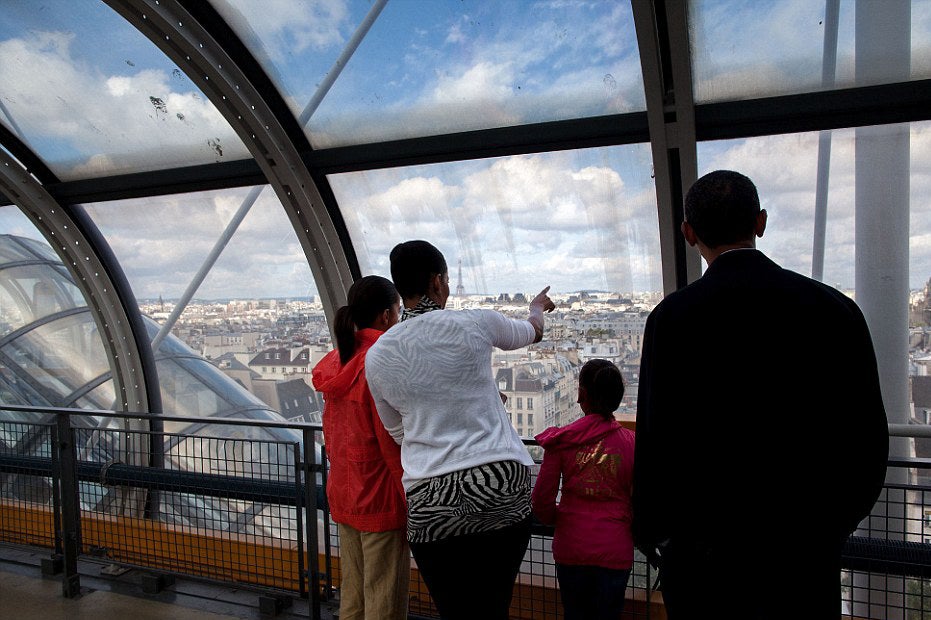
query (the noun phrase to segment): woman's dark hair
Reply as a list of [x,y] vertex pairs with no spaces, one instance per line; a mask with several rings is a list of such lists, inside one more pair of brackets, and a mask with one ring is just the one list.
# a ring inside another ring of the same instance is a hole
[[430,280],[435,274],[445,274],[447,270],[447,265],[443,254],[429,242],[421,240],[414,240],[397,244],[390,253],[390,266],[392,278],[397,289],[403,298],[407,299],[425,295],[428,291]]
[[585,389],[593,412],[597,413],[608,419],[613,419],[613,413],[618,407],[624,395],[625,388],[622,376],[618,368],[610,360],[600,359],[592,359],[585,363],[579,372],[579,385]]
[[349,289],[347,304],[337,310],[334,330],[341,363],[345,364],[353,357],[356,347],[355,330],[369,327],[382,312],[399,302],[398,292],[390,280],[380,276],[365,276],[355,282]]

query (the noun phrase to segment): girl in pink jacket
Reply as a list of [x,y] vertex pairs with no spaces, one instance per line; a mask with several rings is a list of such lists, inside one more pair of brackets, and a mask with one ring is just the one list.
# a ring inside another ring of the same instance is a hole
[[[583,366],[579,375],[578,401],[585,416],[563,428],[552,427],[535,437],[546,452],[532,494],[533,511],[544,524],[556,525],[552,548],[560,588],[565,620],[618,618],[623,608],[625,590],[633,562],[633,542],[631,532],[631,499],[634,447],[634,433],[622,427],[613,417],[613,412],[619,405],[624,393],[623,379],[617,367],[606,359],[592,359]],[[556,502],[561,477],[562,483],[560,502]]]

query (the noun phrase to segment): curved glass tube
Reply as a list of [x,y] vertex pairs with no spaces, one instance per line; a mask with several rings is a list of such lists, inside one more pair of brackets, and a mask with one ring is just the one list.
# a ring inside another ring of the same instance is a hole
[[[109,363],[95,323],[81,295],[56,256],[41,242],[11,235],[0,235],[0,398],[8,404],[112,409],[113,391]],[[166,422],[161,455],[166,469],[201,471],[207,462],[211,473],[278,481],[294,479],[294,446],[300,446],[301,434],[288,429],[242,426],[220,427],[199,422]],[[217,417],[284,422],[284,418],[177,339],[169,335],[157,357],[163,401],[170,414],[202,418]],[[278,507],[168,492],[155,494],[159,519],[254,533],[265,528],[283,527],[287,519],[268,516],[294,513]],[[72,416],[79,460],[101,463],[121,462],[141,465],[148,464],[150,434],[136,423],[103,416]],[[0,411],[0,420],[11,424],[0,425],[0,448],[17,454],[48,455],[49,437],[34,430],[50,420],[49,415]],[[132,514],[144,506],[141,494],[84,482],[81,495],[84,508]],[[17,475],[4,492],[20,497],[50,497],[47,479]],[[159,330],[157,322],[145,320],[151,337]]]

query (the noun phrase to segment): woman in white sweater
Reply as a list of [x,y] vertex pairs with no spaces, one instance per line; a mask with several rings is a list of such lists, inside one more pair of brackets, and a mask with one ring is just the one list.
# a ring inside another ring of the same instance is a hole
[[391,275],[405,305],[400,323],[385,333],[366,355],[366,376],[380,419],[401,447],[403,482],[408,502],[408,538],[415,560],[442,619],[507,619],[514,582],[530,538],[530,456],[510,422],[493,379],[490,362],[493,347],[513,350],[542,340],[544,312],[555,309],[545,289],[532,300],[527,320],[513,320],[493,310],[443,311],[449,295],[447,263],[438,249],[424,241],[411,241],[396,245],[391,254]]

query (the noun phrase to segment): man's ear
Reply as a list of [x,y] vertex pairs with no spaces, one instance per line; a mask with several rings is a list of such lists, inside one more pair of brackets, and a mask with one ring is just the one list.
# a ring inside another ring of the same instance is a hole
[[696,246],[698,239],[693,228],[691,226],[687,221],[683,221],[680,228],[681,231],[688,244],[692,247]]
[[761,209],[761,210],[756,217],[756,220],[754,229],[754,233],[756,237],[762,237],[765,231],[767,222],[768,215],[765,209]]

